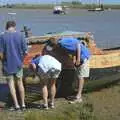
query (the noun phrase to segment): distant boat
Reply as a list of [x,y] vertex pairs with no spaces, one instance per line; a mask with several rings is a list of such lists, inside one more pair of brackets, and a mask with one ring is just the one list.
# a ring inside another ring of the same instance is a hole
[[100,0],[99,1],[99,7],[91,9],[88,9],[88,11],[99,11],[97,12],[101,11],[104,11],[103,3],[102,5]]
[[108,11],[111,11],[113,9],[109,8],[108,7]]
[[88,11],[104,11],[104,9],[100,8],[97,8],[93,9],[88,9]]
[[59,6],[55,6],[53,10],[53,14],[66,14],[66,12],[65,7]]
[[15,20],[16,22],[16,14],[18,14],[14,12],[10,12],[6,14],[8,14],[8,19],[11,20]]
[[16,13],[8,13],[8,15],[16,15]]

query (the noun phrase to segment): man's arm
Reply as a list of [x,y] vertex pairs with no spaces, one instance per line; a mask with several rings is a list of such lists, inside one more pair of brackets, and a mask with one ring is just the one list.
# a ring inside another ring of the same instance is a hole
[[28,48],[26,38],[25,40],[24,36],[22,36],[22,45],[23,55],[26,55],[28,52]]
[[80,60],[81,50],[80,43],[77,43],[77,47],[76,56],[76,63],[75,63],[78,67],[80,64]]
[[4,59],[3,58],[3,54],[4,53],[0,52],[0,60]]
[[37,67],[38,63],[39,65],[40,56],[36,58],[31,60],[30,66],[34,72],[36,71]]
[[4,46],[3,48],[3,42],[1,34],[0,37],[0,60],[4,59],[3,58],[3,54],[4,48],[3,50]]

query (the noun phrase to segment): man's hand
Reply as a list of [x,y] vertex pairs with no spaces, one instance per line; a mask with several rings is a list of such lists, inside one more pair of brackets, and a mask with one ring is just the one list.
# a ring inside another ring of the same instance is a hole
[[79,67],[80,65],[80,61],[76,61],[75,64],[76,67]]
[[33,63],[30,64],[30,70],[31,68],[34,72],[36,69],[36,65]]
[[3,58],[3,53],[0,53],[0,60],[4,59]]

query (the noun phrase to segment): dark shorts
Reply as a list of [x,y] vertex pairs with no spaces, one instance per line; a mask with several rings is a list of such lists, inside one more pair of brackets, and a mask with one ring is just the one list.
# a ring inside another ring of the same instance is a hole
[[59,70],[53,69],[55,68],[50,69],[47,73],[43,73],[45,72],[40,68],[39,68],[37,73],[41,78],[42,79],[57,79],[58,78],[61,71]]

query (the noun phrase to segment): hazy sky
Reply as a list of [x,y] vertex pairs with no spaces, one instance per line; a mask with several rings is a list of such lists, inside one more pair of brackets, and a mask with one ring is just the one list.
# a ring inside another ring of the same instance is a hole
[[[1,5],[2,4],[11,3],[53,3],[57,2],[58,3],[62,1],[74,1],[72,0],[0,0]],[[109,3],[120,4],[120,0],[101,0],[102,3]],[[79,0],[77,1],[82,1],[84,3],[88,2],[89,3],[95,3],[100,0]]]

